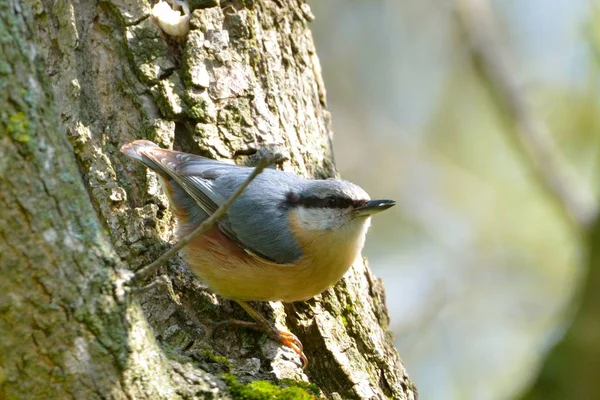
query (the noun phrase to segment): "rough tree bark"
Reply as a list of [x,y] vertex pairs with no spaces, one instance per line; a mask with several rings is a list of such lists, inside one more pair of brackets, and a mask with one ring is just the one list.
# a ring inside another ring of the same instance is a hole
[[[176,258],[160,272],[172,277],[173,293],[160,287],[135,297],[122,284],[130,272],[158,257],[173,239],[173,219],[155,176],[124,158],[117,149],[133,139],[148,138],[162,145],[251,165],[262,149],[272,147],[290,159],[282,167],[310,176],[327,177],[335,174],[330,143],[331,131],[318,59],[307,23],[313,18],[308,6],[296,0],[194,1],[190,34],[182,41],[165,36],[149,16],[151,4],[144,0],[84,1],[52,0],[0,1],[0,269],[0,397],[10,399],[49,398],[232,398],[251,390],[243,382],[264,380],[293,386],[285,393],[303,398],[298,382],[312,382],[329,398],[416,398],[416,392],[393,347],[381,283],[371,275],[366,262],[358,262],[337,286],[314,299],[293,305],[265,304],[260,309],[280,325],[289,327],[303,342],[311,364],[303,373],[292,353],[257,333],[239,330],[221,331],[214,339],[210,334],[215,323],[231,317],[246,318],[242,309],[205,289]],[[273,391],[265,382],[253,387]]]

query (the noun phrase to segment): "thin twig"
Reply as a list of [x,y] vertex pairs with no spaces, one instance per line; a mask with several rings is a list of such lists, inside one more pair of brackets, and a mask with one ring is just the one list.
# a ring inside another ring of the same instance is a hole
[[131,293],[135,294],[139,294],[144,293],[156,288],[161,287],[165,287],[169,296],[173,302],[179,305],[182,305],[178,295],[175,293],[171,279],[165,275],[161,275],[153,281],[147,285],[140,287],[131,287]]
[[471,43],[471,52],[480,72],[497,94],[494,98],[515,122],[517,128],[515,132],[517,147],[531,164],[533,170],[545,188],[559,204],[570,220],[582,228],[589,227],[596,219],[598,210],[595,200],[587,193],[583,192],[582,188],[575,185],[574,172],[551,138],[547,125],[535,115],[530,104],[514,78],[500,46],[490,6],[487,0],[456,0],[458,15]]
[[261,158],[253,171],[248,177],[231,196],[228,200],[219,207],[213,214],[190,233],[182,238],[171,248],[153,262],[137,271],[132,277],[131,282],[137,282],[142,281],[152,275],[160,266],[164,264],[180,250],[189,243],[197,236],[207,232],[212,228],[218,220],[224,216],[234,202],[244,191],[251,182],[267,167],[275,163],[279,160],[279,156],[271,154],[267,154]]
[[161,275],[152,282],[149,284],[145,286],[132,288],[131,291],[132,293],[137,294],[144,293],[158,287],[167,286],[171,283],[168,277],[164,275]]

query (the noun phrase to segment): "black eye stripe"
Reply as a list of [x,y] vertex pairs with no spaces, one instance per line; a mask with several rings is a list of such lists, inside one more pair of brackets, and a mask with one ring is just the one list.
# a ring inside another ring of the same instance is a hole
[[328,203],[328,199],[326,198],[310,197],[300,197],[299,201],[299,205],[301,205],[308,208],[321,208],[330,207]]
[[341,196],[329,196],[324,198],[320,198],[315,196],[300,196],[291,192],[286,194],[285,206],[290,207],[302,206],[308,208],[337,208],[342,209],[352,207],[359,207],[365,204],[366,200],[353,200],[349,198]]

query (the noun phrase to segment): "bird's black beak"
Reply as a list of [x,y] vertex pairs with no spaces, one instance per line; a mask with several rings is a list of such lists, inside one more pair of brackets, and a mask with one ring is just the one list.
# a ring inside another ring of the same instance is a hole
[[396,204],[396,202],[392,200],[371,200],[364,205],[360,207],[353,210],[354,216],[370,216],[390,208]]

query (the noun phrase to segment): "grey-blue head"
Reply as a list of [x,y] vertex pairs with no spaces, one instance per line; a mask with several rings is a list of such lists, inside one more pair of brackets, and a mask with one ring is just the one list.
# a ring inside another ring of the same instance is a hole
[[395,202],[391,200],[371,200],[369,195],[360,187],[346,180],[334,179],[325,180],[306,180],[299,186],[297,191],[288,191],[285,202],[289,208],[297,210],[299,221],[303,223],[305,229],[314,230],[333,230],[340,229],[354,221],[356,225],[368,224],[370,216],[393,206]]

